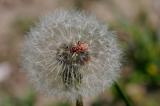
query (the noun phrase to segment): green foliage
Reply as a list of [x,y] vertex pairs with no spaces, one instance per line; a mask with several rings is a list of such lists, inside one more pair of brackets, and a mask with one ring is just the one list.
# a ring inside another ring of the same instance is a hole
[[[131,23],[124,21],[120,21],[120,22],[118,25],[118,27],[122,28],[120,30],[128,34],[129,40],[127,43],[127,48],[126,46],[127,51],[128,61],[135,67],[134,71],[135,70],[131,79],[135,79],[137,80],[137,77],[140,81],[143,79],[144,81],[148,81],[148,80],[153,83],[158,83],[160,78],[160,74],[159,70],[160,66],[160,39],[157,31],[146,24],[142,25],[142,24],[135,23]],[[136,78],[134,78],[135,76]],[[142,78],[140,78],[141,76]]]
[[36,101],[36,95],[33,91],[29,91],[31,92],[28,92],[26,96],[22,97],[15,97],[17,96],[9,95],[4,97],[3,101],[0,102],[0,106],[36,106],[34,105]]
[[14,23],[13,22],[13,27],[15,31],[22,35],[29,31],[31,27],[32,25],[33,27],[35,22],[36,18],[35,20],[32,16],[32,18],[30,17],[19,17],[19,19],[18,17]]

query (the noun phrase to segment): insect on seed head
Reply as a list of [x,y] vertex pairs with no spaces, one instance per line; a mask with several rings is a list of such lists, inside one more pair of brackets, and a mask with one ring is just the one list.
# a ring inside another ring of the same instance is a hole
[[76,53],[79,54],[77,53],[88,51],[88,44],[84,42],[80,41],[77,42],[77,43],[72,46],[74,47],[71,47],[70,52],[72,53]]

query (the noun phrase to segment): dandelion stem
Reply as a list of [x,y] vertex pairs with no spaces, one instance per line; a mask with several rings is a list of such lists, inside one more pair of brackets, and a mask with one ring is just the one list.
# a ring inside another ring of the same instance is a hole
[[76,101],[76,106],[83,106],[83,102],[82,97],[83,96],[79,95]]
[[119,86],[117,82],[115,82],[115,88],[118,94],[123,100],[125,102],[126,106],[132,106],[131,102],[128,97],[123,91],[120,86]]

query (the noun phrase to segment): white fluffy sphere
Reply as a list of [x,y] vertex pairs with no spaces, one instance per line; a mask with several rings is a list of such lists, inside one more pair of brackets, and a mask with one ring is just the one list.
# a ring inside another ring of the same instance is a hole
[[115,35],[110,31],[108,31],[107,26],[97,20],[94,16],[90,15],[86,15],[85,13],[73,11],[64,11],[60,10],[41,18],[39,23],[33,28],[30,31],[25,39],[25,43],[23,47],[22,54],[22,65],[26,72],[31,82],[35,87],[39,91],[45,94],[54,96],[59,97],[65,97],[69,98],[73,100],[79,95],[86,97],[95,96],[104,90],[112,84],[116,80],[119,75],[120,67],[120,59],[121,51],[118,46]]

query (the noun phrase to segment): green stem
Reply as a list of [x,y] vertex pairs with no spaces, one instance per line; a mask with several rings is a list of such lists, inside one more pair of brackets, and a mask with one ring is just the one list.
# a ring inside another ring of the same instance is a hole
[[131,102],[128,97],[123,91],[119,85],[117,85],[119,84],[115,82],[115,88],[120,97],[122,98],[126,105],[127,106],[132,106]]
[[82,97],[83,96],[79,95],[76,101],[76,106],[83,106],[83,102]]

